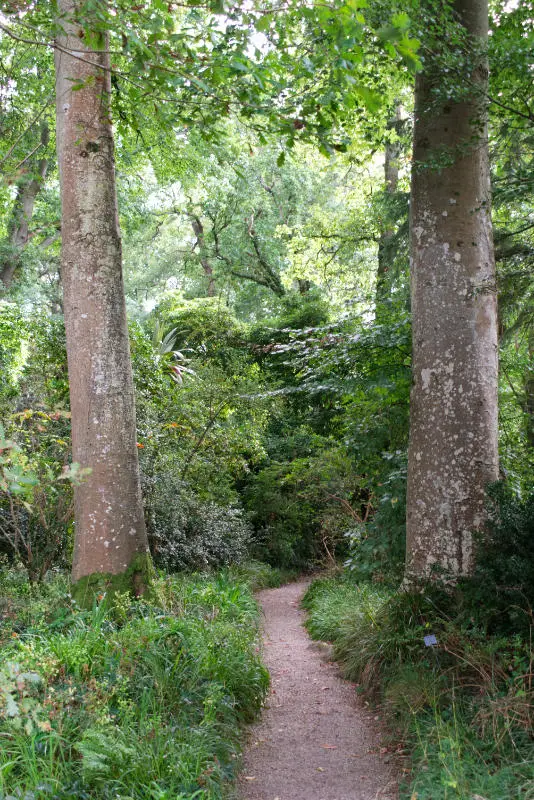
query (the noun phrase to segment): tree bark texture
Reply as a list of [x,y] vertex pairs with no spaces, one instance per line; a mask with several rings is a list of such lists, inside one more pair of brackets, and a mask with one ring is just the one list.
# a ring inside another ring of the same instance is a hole
[[[439,70],[428,55],[423,72],[417,77],[411,200],[411,283],[413,323],[413,384],[411,402],[408,467],[406,583],[440,574],[450,580],[470,573],[473,565],[473,534],[485,524],[484,497],[486,484],[498,479],[497,422],[497,326],[495,272],[491,221],[487,134],[484,93],[487,82],[487,68],[483,60],[466,77],[474,88],[459,100],[447,99],[435,101],[440,82]],[[487,39],[488,13],[486,0],[459,0],[454,8],[472,40],[483,44]]]
[[206,249],[203,225],[198,215],[191,214],[190,217],[194,233],[196,237],[199,250],[201,265],[208,283],[207,288],[207,297],[214,297],[216,293],[216,289],[215,280],[213,274],[213,270],[206,254]]
[[[391,251],[390,245],[394,232],[391,226],[386,223],[380,235],[378,247],[378,263],[376,287],[376,314],[378,318],[389,295],[390,287],[389,271],[390,267]],[[391,141],[386,141],[384,171],[385,189],[386,195],[391,196],[397,192],[399,175],[399,161],[401,153],[401,145],[399,140]],[[402,106],[397,103],[394,116],[390,121],[388,127],[399,133],[402,119]]]
[[[16,271],[20,264],[22,254],[30,238],[30,224],[33,214],[35,202],[44,182],[48,166],[48,158],[39,159],[32,174],[21,181],[18,186],[9,229],[9,246],[8,255],[0,266],[0,279],[7,290],[11,285]],[[49,141],[49,134],[48,125],[44,123],[41,129],[41,146],[46,148]]]
[[56,50],[57,142],[62,208],[62,275],[72,418],[73,460],[92,472],[75,489],[75,536],[73,566],[73,581],[99,573],[111,575],[132,574],[132,565],[147,558],[148,547],[143,515],[136,439],[135,406],[123,283],[121,245],[116,196],[113,135],[110,117],[110,72],[107,40],[103,35],[97,53],[85,46],[86,33],[74,20],[77,9],[74,0],[59,0],[59,21],[63,31]]

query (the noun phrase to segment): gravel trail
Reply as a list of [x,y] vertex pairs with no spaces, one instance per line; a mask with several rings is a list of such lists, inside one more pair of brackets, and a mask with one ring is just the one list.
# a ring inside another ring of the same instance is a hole
[[243,761],[243,771],[237,785],[239,800],[395,800],[397,795],[394,764],[380,742],[380,733],[375,716],[356,695],[353,686],[339,677],[336,665],[327,661],[328,649],[311,641],[303,627],[304,613],[300,608],[300,600],[308,584],[300,582],[260,592],[258,596],[264,615],[264,656],[271,675],[271,690],[260,722],[251,727]]

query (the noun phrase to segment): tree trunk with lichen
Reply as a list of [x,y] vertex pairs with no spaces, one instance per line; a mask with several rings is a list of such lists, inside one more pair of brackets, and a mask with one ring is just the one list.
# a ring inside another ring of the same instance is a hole
[[[486,116],[484,98],[487,82],[487,66],[482,56],[465,77],[471,88],[459,99],[438,100],[441,76],[438,63],[427,56],[422,73],[417,77],[411,203],[411,251],[413,335],[413,369],[408,466],[406,583],[440,576],[450,580],[469,574],[473,566],[473,534],[485,524],[485,486],[498,478],[497,426],[497,323],[495,274],[491,219]],[[486,0],[459,0],[455,6],[460,24],[465,27],[472,49],[487,42],[488,13]]]
[[[32,169],[30,165],[30,172],[21,179],[17,187],[17,192],[9,226],[9,239],[7,243],[7,251],[0,264],[0,280],[6,289],[10,289],[15,273],[20,265],[23,252],[30,239],[30,225],[33,214],[36,199],[44,183],[48,167],[48,161],[47,157],[41,157]],[[46,122],[41,125],[41,137],[40,146],[46,150],[49,142],[49,129]]]
[[135,407],[123,284],[121,244],[116,197],[113,136],[110,115],[110,75],[107,37],[101,36],[96,52],[84,44],[88,34],[74,19],[77,7],[73,0],[59,0],[59,23],[62,29],[56,51],[57,145],[62,206],[62,275],[72,418],[73,460],[91,471],[75,489],[75,536],[72,574],[77,598],[91,604],[95,591],[128,590],[138,595],[144,593],[151,569],[143,514],[136,440]]
[[[378,263],[376,283],[376,297],[375,304],[377,321],[381,321],[390,293],[391,279],[389,273],[392,254],[391,241],[395,232],[387,220],[381,232],[378,247]],[[402,106],[397,102],[395,109],[395,113],[388,125],[389,130],[394,131],[397,137],[386,141],[385,151],[384,172],[385,192],[387,197],[391,198],[397,192],[399,177],[399,163],[401,152],[401,145],[398,137],[402,122]]]

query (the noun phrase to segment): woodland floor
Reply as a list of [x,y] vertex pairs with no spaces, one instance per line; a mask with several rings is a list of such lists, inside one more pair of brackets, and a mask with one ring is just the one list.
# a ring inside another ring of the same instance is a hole
[[336,665],[328,661],[328,647],[311,642],[303,626],[305,615],[300,608],[300,600],[307,586],[306,581],[260,592],[258,596],[264,615],[264,658],[271,675],[271,690],[260,722],[251,727],[248,743],[245,748],[243,770],[238,786],[239,800],[394,800],[397,796],[396,767],[381,745],[381,735],[376,717],[356,694],[353,686],[339,677]]

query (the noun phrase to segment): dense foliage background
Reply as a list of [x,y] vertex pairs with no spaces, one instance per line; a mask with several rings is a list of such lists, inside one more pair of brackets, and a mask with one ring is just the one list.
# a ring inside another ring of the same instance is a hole
[[[267,9],[153,3],[100,15],[114,49],[113,92],[120,219],[137,410],[137,438],[149,544],[160,577],[147,603],[119,597],[113,613],[101,597],[89,613],[73,605],[65,578],[73,543],[73,486],[84,479],[84,469],[71,463],[69,398],[59,258],[61,236],[50,39],[55,29],[48,4],[4,3],[0,21],[0,279],[0,578],[3,594],[0,672],[1,791],[31,798],[95,797],[216,798],[234,771],[238,723],[255,713],[266,689],[266,676],[257,658],[255,605],[235,566],[257,558],[271,567],[254,567],[265,581],[277,580],[282,571],[344,570],[343,577],[313,586],[308,598],[313,635],[333,640],[348,675],[385,703],[417,755],[411,798],[532,797],[532,691],[534,404],[534,201],[532,81],[533,3],[494,3],[491,10],[489,111],[494,223],[499,301],[501,482],[487,491],[492,523],[480,541],[476,574],[451,594],[398,595],[404,567],[407,451],[411,373],[408,229],[413,72],[428,54],[428,13],[411,7],[409,15],[382,3],[287,4],[283,15]],[[455,56],[445,54],[442,93],[451,92],[459,73]],[[394,154],[398,173],[394,186],[385,182],[384,161]],[[152,794],[139,795],[136,780],[150,770]],[[442,651],[421,648],[427,632],[437,632]],[[183,572],[210,572],[211,577],[183,578]]]

